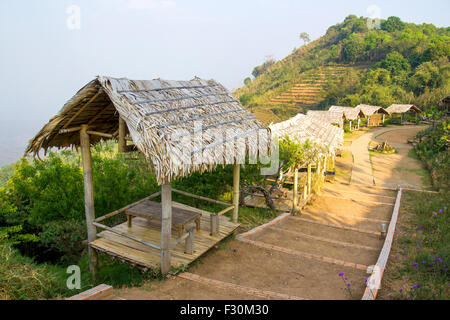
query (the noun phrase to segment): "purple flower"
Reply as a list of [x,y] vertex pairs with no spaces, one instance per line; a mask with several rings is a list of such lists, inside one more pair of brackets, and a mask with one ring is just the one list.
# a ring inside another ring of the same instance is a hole
[[417,268],[419,264],[418,263],[414,263],[414,264],[411,265],[415,267]]
[[420,246],[416,246],[417,250],[418,249],[422,248]]
[[441,258],[438,258],[434,259],[434,261],[442,262],[443,260]]
[[420,225],[422,226],[417,227],[417,230],[421,229],[425,226],[424,225]]
[[422,244],[422,241],[419,241],[419,244]]
[[433,265],[435,264],[435,262],[431,262],[428,264]]
[[345,274],[342,272],[338,274],[340,275],[339,276],[341,277]]
[[345,278],[346,282],[348,279],[346,276]]
[[369,279],[370,278],[366,278],[365,281],[365,283],[367,283]]
[[422,261],[422,264],[426,264],[426,261]]
[[401,292],[403,292],[403,289],[398,290]]
[[349,283],[347,283],[347,287],[350,287],[352,285]]
[[400,257],[396,256],[395,255],[395,259],[398,259]]
[[441,209],[440,208],[439,213],[443,213],[443,210]]
[[412,286],[414,287],[412,288],[417,289],[421,286],[417,284],[417,285]]
[[[392,298],[392,294],[388,294],[388,297]],[[450,285],[450,284],[449,283],[449,285]]]

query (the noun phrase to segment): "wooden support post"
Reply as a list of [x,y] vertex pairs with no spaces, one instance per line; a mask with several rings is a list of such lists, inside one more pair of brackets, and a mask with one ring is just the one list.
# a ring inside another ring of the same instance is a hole
[[352,121],[349,122],[349,128],[351,132],[352,130]]
[[370,116],[368,116],[367,123],[367,127],[371,126],[370,125]]
[[212,236],[216,236],[218,234],[219,224],[219,215],[217,214],[212,213],[210,216],[210,223],[211,231],[210,235]]
[[294,215],[296,214],[298,205],[298,168],[295,168],[294,174],[294,178],[293,197],[293,206],[292,211]]
[[401,125],[403,122],[403,114],[401,114]]
[[[80,136],[81,154],[83,170],[84,186],[85,211],[88,239],[88,244],[96,239],[96,228],[93,224],[95,218],[94,203],[93,177],[92,174],[92,164],[89,135],[87,133],[88,125],[81,125]],[[94,281],[96,281],[97,276],[98,258],[97,251],[88,245],[88,249],[90,262],[89,268]]]
[[194,241],[196,226],[194,225],[192,225],[188,227],[186,231],[188,232],[189,236],[186,238],[185,243],[185,253],[188,254],[193,254],[194,250]]
[[237,224],[238,220],[239,200],[240,177],[240,164],[235,164],[234,166],[233,179],[233,202],[234,208],[232,216],[232,221]]
[[306,183],[303,190],[303,199],[306,200],[308,196],[308,186]]
[[382,122],[384,125],[385,119],[385,114],[383,114],[382,118]]
[[358,118],[357,127],[358,131],[360,128],[360,118]]
[[311,174],[312,167],[311,164],[308,164],[307,175],[308,192],[308,196],[311,195],[311,183],[312,179]]
[[123,153],[126,152],[126,142],[125,138],[126,132],[126,124],[124,120],[119,115],[119,132],[118,145],[118,149],[119,153]]
[[334,153],[332,155],[332,169],[331,167],[332,171],[335,171],[335,157],[336,157]]
[[161,194],[162,215],[161,234],[161,271],[164,276],[170,271],[171,262],[170,247],[171,238],[172,220],[172,188],[170,183],[166,183],[162,185]]
[[327,170],[328,172],[328,156],[325,156],[324,165],[324,170],[323,168],[324,174]]

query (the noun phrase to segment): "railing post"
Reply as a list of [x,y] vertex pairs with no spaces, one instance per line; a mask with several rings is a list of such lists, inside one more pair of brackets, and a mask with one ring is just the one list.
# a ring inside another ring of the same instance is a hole
[[232,217],[232,221],[235,223],[239,222],[238,221],[239,201],[240,176],[240,164],[236,164],[234,165],[233,176],[233,203],[234,207]]

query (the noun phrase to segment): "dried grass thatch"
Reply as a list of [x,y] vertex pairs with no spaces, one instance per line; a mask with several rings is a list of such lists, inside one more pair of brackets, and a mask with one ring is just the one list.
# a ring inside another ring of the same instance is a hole
[[390,113],[388,114],[402,114],[410,112],[421,113],[421,111],[419,108],[412,104],[393,104],[387,108],[386,111]]
[[361,104],[355,107],[355,108],[361,111],[364,115],[366,117],[372,116],[372,115],[377,113],[382,114],[389,115],[389,113],[382,107],[378,106],[364,105],[366,104]]
[[307,112],[307,116],[314,118],[320,121],[334,125],[343,126],[344,119],[344,115],[342,111],[321,111],[311,110]]
[[[262,125],[251,112],[241,106],[239,102],[225,87],[213,80],[208,81],[197,78],[190,81],[140,80],[121,79],[99,76],[81,89],[64,106],[56,116],[51,119],[29,143],[25,154],[33,153],[37,155],[41,148],[46,149],[54,147],[61,148],[80,145],[80,135],[75,129],[83,124],[88,124],[91,131],[96,131],[117,136],[118,132],[119,116],[124,119],[134,144],[154,166],[158,183],[170,182],[173,178],[186,176],[195,171],[212,170],[218,164],[244,163],[246,156],[265,156],[270,152],[271,140],[270,130]],[[98,143],[103,137],[91,135],[91,144]]]
[[309,140],[324,147],[331,153],[343,146],[343,137],[344,133],[342,129],[328,123],[319,120],[315,117],[307,116],[309,115],[298,114],[298,115],[286,121],[271,125],[270,128],[274,136],[281,138],[287,135],[292,140],[299,143],[303,143]]
[[359,109],[351,107],[337,106],[331,106],[328,111],[335,112],[342,112],[344,113],[344,117],[346,121],[354,121],[360,118],[364,117],[364,113]]

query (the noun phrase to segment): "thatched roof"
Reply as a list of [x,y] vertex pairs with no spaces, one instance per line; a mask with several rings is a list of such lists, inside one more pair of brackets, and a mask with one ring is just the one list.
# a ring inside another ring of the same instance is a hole
[[450,106],[450,95],[446,97],[441,100],[440,105],[443,106]]
[[421,111],[419,108],[412,104],[393,104],[387,108],[385,110],[391,114],[401,114],[409,112],[421,113]]
[[309,116],[315,118],[320,121],[341,126],[343,125],[344,117],[344,115],[342,111],[319,111],[311,110],[307,112],[308,117]]
[[282,138],[287,135],[290,139],[299,143],[303,143],[307,140],[314,142],[326,148],[331,152],[343,146],[343,135],[344,133],[342,129],[325,122],[321,121],[314,117],[298,114],[298,115],[288,120],[270,126],[273,135],[275,135],[279,138]]
[[351,107],[337,106],[331,106],[329,109],[329,111],[334,112],[343,112],[345,120],[350,121],[354,121],[361,117],[364,117],[364,115],[362,111],[356,108]]
[[383,108],[379,106],[374,106],[362,104],[359,105],[355,107],[359,110],[361,110],[365,117],[371,116],[374,114],[379,113],[389,115],[389,113]]
[[[78,91],[29,143],[25,153],[37,154],[41,148],[46,149],[54,147],[60,148],[80,145],[80,132],[70,131],[83,124],[89,124],[89,130],[112,134],[116,137],[118,133],[119,115],[124,119],[134,144],[154,166],[158,183],[168,182],[177,177],[185,176],[195,171],[211,170],[218,164],[245,163],[245,156],[254,156],[267,155],[270,151],[271,137],[270,130],[262,125],[251,112],[241,106],[239,102],[229,91],[216,81],[196,78],[190,81],[140,80],[130,80],[126,78],[115,78],[99,76]],[[97,144],[103,137],[91,135],[91,144]]]

